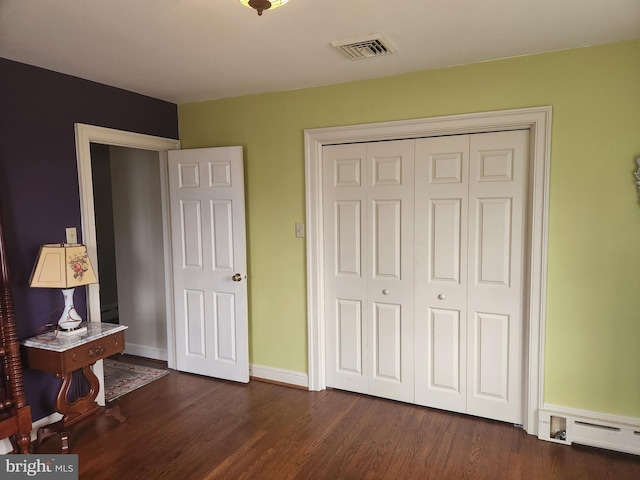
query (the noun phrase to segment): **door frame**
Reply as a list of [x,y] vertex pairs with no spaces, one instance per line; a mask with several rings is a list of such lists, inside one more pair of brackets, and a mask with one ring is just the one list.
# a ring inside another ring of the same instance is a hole
[[[167,158],[167,151],[181,149],[179,140],[148,135],[79,123],[75,123],[76,148],[81,216],[81,228],[83,242],[87,248],[91,260],[98,275],[97,246],[90,144],[95,143],[145,150],[155,151],[159,152],[163,225],[166,298],[167,322],[167,345],[168,367],[173,368],[175,361],[175,342],[173,332],[174,327],[172,290],[169,221]],[[88,322],[101,322],[100,298],[99,283],[86,286]],[[102,362],[97,362],[94,371],[103,385],[103,375]],[[104,406],[104,390],[102,387],[97,402]]]
[[528,256],[526,264],[528,290],[525,294],[528,301],[525,313],[523,356],[523,394],[524,430],[537,436],[538,424],[537,413],[544,400],[544,343],[545,335],[547,250],[552,106],[535,107],[377,123],[310,129],[304,131],[307,236],[306,240],[307,276],[308,378],[310,391],[326,389],[324,303],[324,271],[323,260],[324,244],[322,182],[322,147],[326,145],[404,139],[459,134],[487,133],[492,131],[526,129],[530,131],[530,160],[528,174],[527,211],[527,228]]

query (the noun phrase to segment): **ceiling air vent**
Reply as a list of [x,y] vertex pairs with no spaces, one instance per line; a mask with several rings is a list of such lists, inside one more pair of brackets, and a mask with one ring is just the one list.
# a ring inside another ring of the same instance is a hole
[[382,34],[375,34],[342,41],[331,42],[331,45],[341,51],[352,60],[356,60],[386,55],[391,54],[397,51]]

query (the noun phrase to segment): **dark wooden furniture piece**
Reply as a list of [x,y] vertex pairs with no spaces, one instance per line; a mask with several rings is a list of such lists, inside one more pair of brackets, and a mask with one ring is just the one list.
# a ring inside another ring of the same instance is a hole
[[57,335],[50,333],[24,340],[23,345],[26,361],[29,368],[49,372],[63,380],[56,398],[56,410],[64,416],[61,420],[38,430],[37,439],[38,445],[47,438],[59,434],[61,438],[62,453],[69,453],[69,427],[90,417],[99,412],[113,416],[122,422],[126,419],[120,414],[119,407],[105,408],[98,405],[96,400],[100,387],[99,381],[91,367],[98,361],[115,354],[123,352],[125,343],[124,334],[126,326],[103,323],[88,322],[86,333],[69,336]]
[[13,453],[29,453],[30,439],[30,433],[32,429],[32,421],[30,408],[27,404],[25,394],[19,343],[16,330],[14,304],[8,262],[6,256],[2,222],[2,214],[0,210],[0,438],[9,438],[13,446]]

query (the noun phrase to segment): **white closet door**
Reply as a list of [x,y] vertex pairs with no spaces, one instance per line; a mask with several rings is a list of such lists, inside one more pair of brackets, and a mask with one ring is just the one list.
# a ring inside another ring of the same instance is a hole
[[324,147],[323,154],[324,187],[326,358],[327,386],[515,423],[522,423],[522,386],[525,204],[528,132],[520,131]]
[[368,319],[370,329],[368,362],[371,366],[370,395],[413,403],[414,399],[414,254],[413,218],[414,214],[414,140],[372,143],[367,146],[368,184],[367,235],[368,239],[367,258],[369,312]]
[[367,275],[364,271],[365,229],[366,187],[366,144],[324,146],[323,153],[323,197],[325,243],[324,247],[325,263],[326,374],[327,386],[350,391],[367,394],[370,370],[366,360],[369,331],[366,322],[366,313],[368,301]]
[[528,151],[528,131],[514,131],[470,136],[469,211],[468,337],[468,413],[478,416],[522,424],[522,362],[523,350],[524,238],[526,222],[525,194]]
[[416,241],[416,289],[415,293],[416,311],[415,327],[416,331],[415,359],[416,371],[416,404],[465,413],[467,408],[466,367],[467,350],[465,343],[467,332],[467,250],[469,147],[469,136],[451,136],[416,140],[416,191],[415,195],[416,209],[415,231]]
[[379,143],[325,147],[323,151],[324,187],[325,268],[327,386],[409,402],[414,399],[413,340],[413,177],[414,143],[409,140]]
[[433,138],[417,140],[416,151],[416,309],[416,403],[514,423],[522,423],[523,299],[525,204],[528,140],[528,131],[518,131],[465,136]]

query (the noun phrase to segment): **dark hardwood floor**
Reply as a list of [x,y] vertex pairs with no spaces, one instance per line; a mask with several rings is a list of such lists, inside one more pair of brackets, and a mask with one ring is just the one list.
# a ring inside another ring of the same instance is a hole
[[[582,446],[565,446],[539,440],[512,425],[339,391],[310,392],[257,381],[243,385],[173,371],[168,375],[123,397],[115,403],[128,418],[122,425],[111,417],[98,417],[95,421],[75,426],[71,434],[71,453],[79,454],[79,476],[81,480],[116,479],[154,480],[159,479],[193,480],[208,479],[438,479],[516,479],[607,480],[640,479],[640,457]],[[56,453],[60,446],[59,438],[50,438],[41,445],[40,453]]]

